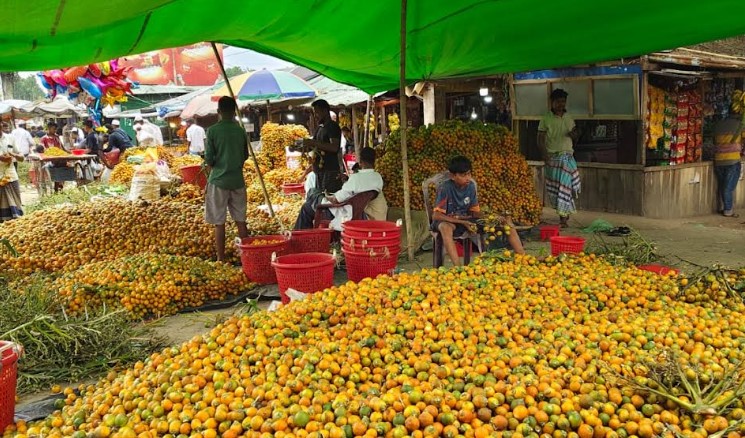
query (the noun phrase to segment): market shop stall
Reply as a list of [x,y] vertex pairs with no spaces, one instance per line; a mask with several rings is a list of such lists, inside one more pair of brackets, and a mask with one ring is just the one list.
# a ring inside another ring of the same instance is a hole
[[[713,141],[711,133],[715,123],[728,115],[733,91],[741,87],[745,75],[745,62],[725,68],[720,64],[689,60],[684,66],[679,58],[668,58],[666,54],[654,54],[589,68],[572,68],[515,74],[511,88],[513,124],[522,152],[526,155],[533,170],[540,197],[544,198],[543,164],[537,145],[537,129],[539,120],[549,109],[549,95],[553,89],[562,88],[569,93],[567,111],[575,120],[581,135],[574,147],[583,187],[576,206],[581,209],[659,218],[683,217],[710,214],[717,211],[716,186],[711,153]],[[741,183],[736,193],[735,205],[745,204],[745,188]]]

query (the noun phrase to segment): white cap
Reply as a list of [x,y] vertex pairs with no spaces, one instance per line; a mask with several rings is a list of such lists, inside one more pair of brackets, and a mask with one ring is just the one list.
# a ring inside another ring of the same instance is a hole
[[138,115],[134,117],[134,122],[143,121],[143,117],[140,115]]
[[113,120],[111,124],[113,125],[111,126],[120,126],[120,121],[118,119],[114,119],[116,120]]

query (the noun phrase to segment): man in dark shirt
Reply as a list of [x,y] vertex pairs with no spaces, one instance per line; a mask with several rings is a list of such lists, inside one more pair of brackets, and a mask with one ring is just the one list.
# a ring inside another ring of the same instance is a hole
[[132,146],[132,141],[128,134],[120,128],[120,123],[117,119],[112,122],[112,129],[109,133],[109,148],[117,148],[122,154],[128,148]]
[[101,151],[98,140],[94,130],[94,126],[92,120],[85,120],[83,123],[83,129],[85,133],[85,138],[82,145],[86,152],[84,153],[99,156]]
[[343,182],[341,178],[341,170],[338,156],[341,142],[341,130],[338,124],[331,119],[330,107],[327,101],[320,99],[312,103],[315,117],[319,120],[319,125],[313,138],[302,140],[302,149],[306,151],[313,150],[314,154],[313,170],[316,175],[316,188],[310,192],[308,198],[315,205],[323,196],[324,192],[333,193],[341,189]]

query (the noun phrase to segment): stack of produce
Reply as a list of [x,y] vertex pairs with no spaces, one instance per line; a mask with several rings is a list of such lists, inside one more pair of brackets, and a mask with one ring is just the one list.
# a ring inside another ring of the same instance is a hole
[[281,203],[275,203],[275,217],[273,220],[265,209],[260,209],[259,206],[264,204],[263,202],[255,203],[249,203],[247,208],[248,214],[247,220],[249,233],[251,236],[270,235],[280,234],[281,230],[279,222],[283,224],[286,230],[292,229],[297,219],[300,209],[303,204],[303,200],[298,197],[283,198]]
[[[158,159],[165,161],[169,168],[174,166],[173,165],[174,156],[169,148],[159,145],[155,147],[156,149]],[[150,147],[135,146],[137,147],[131,147],[126,150],[122,156],[122,161],[126,161],[128,157],[147,153],[145,152],[152,148]]]
[[204,204],[204,195],[199,187],[193,184],[180,184],[172,189],[169,194],[171,196],[163,198],[165,200],[195,204],[200,206]]
[[134,174],[134,165],[125,161],[120,161],[113,169],[109,178],[109,183],[111,184],[130,185]]
[[290,183],[299,182],[305,170],[300,168],[296,169],[290,169],[286,167],[278,167],[264,174],[264,180],[266,184],[276,187],[281,188],[283,184],[288,182]]
[[348,114],[347,112],[343,111],[338,114],[338,122],[341,128],[347,127],[351,129],[351,118]]
[[388,120],[388,126],[389,130],[391,133],[398,130],[400,127],[400,122],[399,118],[398,113],[392,113],[387,116]]
[[[0,271],[19,276],[28,275],[39,270],[51,272],[72,271],[83,265],[143,253],[169,254],[198,257],[208,259],[213,258],[213,227],[205,222],[202,206],[162,200],[150,203],[141,202],[135,203],[119,199],[107,199],[59,208],[42,210],[15,220],[0,224],[0,235],[6,237],[19,254],[19,258],[0,253]],[[229,244],[228,255],[234,256],[233,248]],[[227,238],[234,238],[234,233]]]
[[171,171],[175,175],[180,175],[180,168],[184,166],[200,165],[204,162],[199,156],[191,155],[183,155],[183,156],[172,158],[172,164],[169,166]]
[[65,156],[69,155],[69,153],[59,147],[53,146],[46,149],[43,154],[46,156],[52,157]]
[[[443,123],[408,131],[408,139],[411,198],[412,210],[424,210],[422,183],[430,177],[445,170],[451,158],[457,155],[464,155],[473,162],[473,177],[478,185],[479,204],[498,214],[510,212],[514,221],[524,224],[535,224],[539,222],[542,209],[542,205],[536,194],[532,174],[523,155],[519,152],[517,140],[506,128],[497,125],[450,121]],[[385,183],[384,194],[390,206],[403,208],[403,181],[400,150],[400,135],[396,132],[388,138],[385,155],[376,163],[376,168],[382,175]]]
[[82,388],[79,396],[69,391],[64,408],[39,423],[18,426],[26,436],[135,436],[264,437],[274,436],[341,437],[363,436],[524,437],[740,437],[745,427],[742,371],[745,307],[741,299],[719,299],[696,305],[677,300],[678,280],[627,267],[618,268],[592,256],[541,261],[519,256],[501,263],[486,258],[470,266],[447,270],[426,269],[420,272],[346,284],[272,312],[230,319],[205,335],[155,354],[120,374],[112,373],[96,385]]
[[262,149],[261,153],[268,161],[271,168],[286,167],[286,147],[293,146],[296,140],[309,137],[309,133],[305,127],[301,125],[280,125],[272,122],[268,122],[263,125],[261,129]]
[[116,307],[122,306],[136,317],[171,315],[187,307],[198,307],[209,301],[223,300],[229,295],[236,295],[253,287],[240,269],[226,264],[207,261],[193,257],[158,254],[141,254],[107,261],[87,264],[77,270],[63,275],[48,286],[58,291],[68,311],[73,314],[97,308],[103,304]]
[[648,100],[649,104],[647,124],[648,128],[647,130],[646,145],[648,149],[657,149],[659,139],[665,137],[664,122],[665,92],[660,88],[649,85],[648,90]]

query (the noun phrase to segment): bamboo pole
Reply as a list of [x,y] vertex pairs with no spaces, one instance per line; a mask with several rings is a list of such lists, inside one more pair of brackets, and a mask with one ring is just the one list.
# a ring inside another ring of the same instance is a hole
[[[275,213],[273,209],[272,203],[266,188],[264,180],[254,151],[251,145],[250,138],[241,117],[238,117],[238,121],[246,137],[249,152],[254,162],[255,167],[266,203],[271,217],[275,219]],[[215,55],[231,97],[237,101],[237,100],[226,72],[224,66],[223,62],[219,55],[219,52],[214,42],[211,43]],[[284,226],[280,220],[277,220],[283,233],[285,230]]]
[[403,172],[404,216],[407,238],[407,250],[409,261],[414,261],[414,238],[412,234],[411,211],[408,157],[407,144],[407,111],[405,87],[406,77],[406,43],[407,21],[407,0],[401,0],[401,8],[400,75],[399,88],[401,115],[400,120],[401,124],[400,128],[401,148],[401,152]]
[[352,106],[351,116],[353,135],[356,156],[359,156],[361,149],[362,144],[361,144],[359,136],[359,130],[357,120],[359,116],[357,106],[356,104]]

